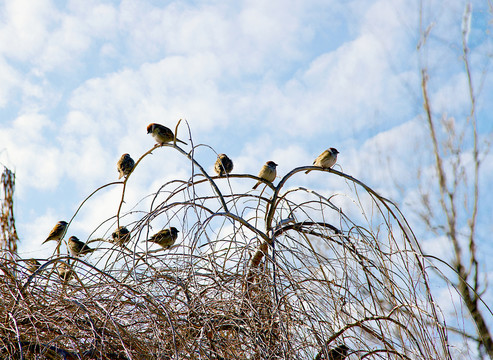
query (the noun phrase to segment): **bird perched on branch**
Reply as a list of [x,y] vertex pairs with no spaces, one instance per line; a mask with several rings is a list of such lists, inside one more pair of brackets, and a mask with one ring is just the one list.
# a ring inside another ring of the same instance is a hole
[[119,173],[119,179],[120,179],[124,176],[128,176],[134,167],[135,163],[128,153],[126,153],[121,156],[117,163],[117,169]]
[[219,154],[214,166],[214,169],[216,173],[220,176],[224,176],[226,174],[230,174],[233,169],[233,163],[231,159],[225,154]]
[[90,253],[91,253],[96,250],[91,248],[87,245],[87,244],[81,241],[75,236],[71,236],[68,241],[68,246],[70,253],[74,256],[84,255]]
[[43,244],[48,241],[53,240],[58,240],[56,241],[63,239],[64,235],[65,235],[68,224],[67,222],[63,221],[59,221],[54,227],[49,234],[47,238],[42,244]]
[[[159,145],[166,143],[172,142],[175,138],[174,134],[173,133],[170,129],[165,126],[156,123],[152,123],[147,126],[147,132],[148,134],[152,134],[152,136],[156,141]],[[177,138],[176,137],[176,141],[184,144],[186,145],[188,144],[181,140]]]
[[341,344],[343,345],[340,345],[335,348],[330,349],[328,352],[328,356],[326,357],[323,350],[318,353],[314,360],[343,360],[347,357],[349,349],[345,344]]
[[126,243],[130,240],[130,231],[124,226],[120,226],[116,231],[112,233],[112,242],[117,244],[122,245]]
[[179,231],[174,227],[169,228],[171,229],[164,229],[153,235],[152,234],[151,238],[147,241],[155,243],[161,246],[166,249],[172,246],[175,242],[177,238]]
[[57,271],[60,278],[63,282],[67,282],[75,275],[75,271],[73,270],[71,266],[65,263],[60,263],[57,267]]
[[31,259],[29,259],[25,260],[25,262],[27,269],[31,274],[35,272],[40,266],[41,268],[41,263],[35,259],[33,258]]
[[[315,159],[313,163],[314,166],[318,166],[324,169],[326,169],[330,168],[336,163],[337,159],[338,150],[334,148],[330,148],[326,150]],[[308,170],[304,173],[308,174],[311,170]]]
[[[268,161],[265,165],[264,164],[258,175],[258,177],[263,179],[269,182],[273,182],[275,179],[277,174],[276,169],[276,168],[278,164],[272,161]],[[255,189],[263,182],[259,180],[251,189]]]

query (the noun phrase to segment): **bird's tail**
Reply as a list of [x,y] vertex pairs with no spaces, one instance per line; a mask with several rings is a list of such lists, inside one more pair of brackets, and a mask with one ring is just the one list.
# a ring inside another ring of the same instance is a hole
[[256,189],[261,183],[261,181],[258,181],[252,188],[252,189]]
[[308,170],[304,173],[307,174],[312,170]]
[[86,247],[88,246],[85,246],[81,249],[80,254],[86,254],[94,252],[97,249]]

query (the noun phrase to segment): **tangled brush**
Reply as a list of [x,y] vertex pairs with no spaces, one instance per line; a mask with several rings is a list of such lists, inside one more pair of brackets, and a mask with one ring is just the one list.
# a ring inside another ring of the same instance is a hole
[[[447,335],[429,287],[424,258],[409,226],[395,205],[358,180],[340,171],[307,166],[296,168],[284,175],[276,186],[267,182],[257,191],[247,190],[260,178],[247,174],[228,174],[212,177],[194,158],[194,151],[187,152],[173,143],[164,143],[143,154],[123,181],[104,185],[91,195],[109,186],[122,186],[122,195],[117,214],[101,223],[106,235],[87,241],[96,251],[88,257],[64,255],[59,246],[53,256],[32,267],[29,259],[3,255],[0,306],[0,352],[3,358],[92,359],[336,359],[334,349],[345,349],[339,359],[449,359]],[[177,151],[193,166],[190,179],[166,182],[145,200],[128,208],[123,198],[131,188],[126,183],[139,168],[139,162],[154,151]],[[156,232],[151,225],[157,219],[180,230],[176,242],[167,248],[146,242]],[[296,181],[308,170],[323,173],[339,191],[316,191],[298,186]],[[113,232],[124,227],[130,231],[124,241]]]

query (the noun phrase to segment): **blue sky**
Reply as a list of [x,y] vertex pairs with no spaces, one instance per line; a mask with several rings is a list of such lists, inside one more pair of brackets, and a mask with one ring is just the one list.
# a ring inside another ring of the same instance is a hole
[[[421,168],[426,175],[432,160],[423,115],[420,70],[424,66],[430,74],[430,92],[434,116],[454,117],[461,127],[470,109],[461,48],[462,19],[467,1],[354,0],[264,1],[96,1],[4,0],[0,6],[0,163],[16,171],[17,180],[15,213],[20,240],[19,251],[23,257],[46,257],[52,254],[54,245],[39,246],[56,221],[70,219],[83,199],[96,188],[117,179],[116,163],[121,154],[129,152],[135,160],[155,143],[145,132],[148,123],[157,122],[173,128],[180,118],[187,120],[194,143],[210,144],[218,153],[226,153],[235,161],[235,172],[256,174],[267,160],[277,161],[280,176],[296,166],[307,165],[328,146],[338,148],[340,168],[402,204],[405,214],[419,225],[411,210],[417,189],[417,171]],[[481,140],[490,139],[493,128],[491,65],[491,11],[484,2],[473,1],[468,41],[477,99],[477,117]],[[189,166],[183,167],[183,159],[172,154],[164,161],[156,155],[136,173],[128,203],[136,202],[168,180],[189,177]],[[120,194],[116,187],[91,200],[90,210],[84,210],[75,218],[71,231],[84,240],[113,213]],[[491,195],[484,191],[481,198],[480,233],[484,242],[491,230]],[[485,190],[491,182],[493,162],[490,154],[484,158],[481,182]],[[199,160],[210,172],[216,157],[210,149],[196,152]],[[322,176],[300,178],[301,185],[319,189],[327,185]],[[431,252],[440,248],[440,240],[418,230]],[[418,51],[422,30],[429,28],[429,37]],[[493,255],[492,247],[484,246],[484,260]],[[188,136],[183,122],[179,136],[187,142]],[[492,270],[484,267],[486,277]]]

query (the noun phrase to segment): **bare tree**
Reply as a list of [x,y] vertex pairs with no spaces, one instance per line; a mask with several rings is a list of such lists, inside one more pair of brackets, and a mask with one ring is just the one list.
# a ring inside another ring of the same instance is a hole
[[[158,156],[167,151],[178,151],[194,169],[190,178],[167,182],[136,204],[127,204],[124,197],[132,188],[129,178],[102,186],[82,202],[81,206],[89,206],[91,195],[121,185],[122,195],[117,214],[101,223],[88,242],[98,250],[86,259],[69,256],[64,244],[36,270],[29,270],[22,259],[3,264],[0,270],[8,276],[0,277],[0,316],[5,319],[0,331],[0,351],[3,357],[21,358],[36,355],[49,358],[146,359],[321,359],[347,355],[347,359],[451,359],[447,335],[440,312],[430,290],[424,257],[411,229],[397,207],[360,181],[337,170],[307,166],[294,169],[282,177],[277,185],[266,183],[257,191],[240,191],[260,179],[250,174],[230,174],[224,177],[212,177],[194,158],[196,151],[211,148],[200,145],[187,152],[172,143],[150,149],[139,158],[134,169],[138,172],[140,160],[152,153]],[[326,190],[322,193],[298,186],[296,179],[309,169],[314,174],[321,170],[336,191]],[[164,249],[145,240],[164,227],[178,227],[181,235],[171,249]],[[115,241],[111,235],[120,226],[126,226],[131,234],[128,242]],[[21,263],[21,271],[14,276],[11,267]]]
[[[461,332],[469,339],[475,339],[481,352],[483,349],[493,360],[493,341],[487,319],[493,314],[488,306],[482,301],[481,296],[486,290],[487,282],[481,280],[481,267],[478,260],[477,223],[480,193],[479,179],[482,156],[486,155],[489,150],[489,143],[479,141],[478,134],[476,112],[476,91],[473,82],[469,58],[469,50],[467,42],[471,15],[471,4],[468,3],[464,12],[462,38],[462,59],[467,80],[470,108],[467,118],[457,120],[444,114],[438,120],[432,110],[432,100],[428,92],[429,76],[427,69],[423,69],[421,75],[424,108],[429,137],[433,151],[436,186],[431,188],[428,178],[421,190],[421,204],[420,217],[434,234],[446,237],[452,246],[454,253],[449,266],[456,271],[457,279],[444,279],[454,283],[476,327],[476,335]],[[430,26],[421,36],[425,41],[430,32]],[[434,191],[438,192],[438,204],[432,201]],[[449,259],[438,259],[445,262]]]

